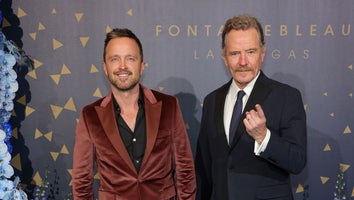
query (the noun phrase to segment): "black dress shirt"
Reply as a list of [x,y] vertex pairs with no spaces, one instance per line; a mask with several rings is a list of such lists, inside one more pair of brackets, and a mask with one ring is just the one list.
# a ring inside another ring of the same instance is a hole
[[134,165],[138,173],[143,159],[146,145],[146,125],[145,121],[144,102],[144,98],[143,93],[141,88],[140,93],[138,101],[139,108],[136,119],[135,127],[134,131],[131,130],[120,114],[120,108],[116,100],[114,100],[115,116],[120,135]]

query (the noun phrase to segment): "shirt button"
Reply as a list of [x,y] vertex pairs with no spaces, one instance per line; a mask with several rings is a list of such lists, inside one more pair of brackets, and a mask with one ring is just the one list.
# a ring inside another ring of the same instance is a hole
[[139,160],[136,160],[136,163],[139,163]]
[[133,138],[133,142],[136,142],[136,138]]

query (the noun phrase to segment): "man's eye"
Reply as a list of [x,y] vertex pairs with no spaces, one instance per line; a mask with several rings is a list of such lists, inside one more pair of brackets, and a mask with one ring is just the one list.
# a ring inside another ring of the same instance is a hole
[[127,60],[132,62],[136,60],[134,57],[128,57]]
[[109,60],[112,62],[118,62],[118,58],[117,57],[113,57]]
[[256,51],[255,50],[251,50],[246,52],[248,53],[246,54],[252,55],[256,53]]

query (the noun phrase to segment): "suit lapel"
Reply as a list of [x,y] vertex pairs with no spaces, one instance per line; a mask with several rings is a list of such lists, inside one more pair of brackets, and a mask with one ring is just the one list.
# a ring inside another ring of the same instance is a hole
[[267,85],[266,83],[268,79],[263,73],[264,72],[259,72],[261,73],[258,78],[256,82],[249,98],[247,102],[244,110],[242,114],[241,119],[239,122],[233,142],[231,147],[234,147],[237,142],[242,134],[245,130],[245,126],[244,125],[243,120],[245,117],[245,112],[254,109],[255,105],[258,104],[262,104],[262,103],[266,98],[270,92],[271,90]]
[[162,101],[157,102],[157,101],[153,94],[151,90],[144,88],[144,98],[145,96],[144,103],[145,107],[146,129],[146,147],[142,164],[141,169],[143,169],[143,168],[150,156],[156,140],[160,121],[160,118],[162,110]]
[[220,138],[225,146],[229,147],[229,145],[226,136],[224,125],[224,108],[226,96],[231,83],[232,83],[232,78],[231,80],[219,89],[216,95],[216,103],[215,110],[216,118],[215,116],[217,129],[218,138]]
[[113,108],[112,94],[111,93],[105,97],[100,106],[95,107],[97,114],[106,135],[116,151],[117,151],[128,166],[136,173],[136,170],[133,164],[124,144],[120,136],[119,130],[117,126],[117,125]]

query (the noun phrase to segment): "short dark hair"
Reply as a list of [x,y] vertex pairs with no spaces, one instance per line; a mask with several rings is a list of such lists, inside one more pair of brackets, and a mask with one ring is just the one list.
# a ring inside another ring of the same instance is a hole
[[225,38],[228,33],[232,30],[247,30],[254,27],[259,34],[260,38],[260,42],[262,46],[265,44],[264,37],[263,29],[261,24],[258,20],[258,19],[252,16],[247,14],[242,14],[244,15],[235,16],[227,20],[224,26],[222,34],[222,49],[226,48],[225,47]]
[[138,45],[139,49],[140,49],[141,61],[143,61],[143,52],[142,45],[138,37],[130,30],[126,28],[116,28],[106,34],[106,37],[104,43],[104,47],[103,60],[105,61],[106,50],[107,44],[108,46],[109,41],[115,38],[120,38],[125,37],[130,38],[134,40],[135,40]]

